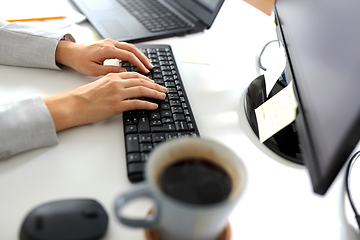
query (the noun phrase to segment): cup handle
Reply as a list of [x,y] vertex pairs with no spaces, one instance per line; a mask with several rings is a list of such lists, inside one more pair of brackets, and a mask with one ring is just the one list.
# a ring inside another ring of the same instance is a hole
[[[142,228],[153,228],[157,226],[159,221],[159,213],[160,209],[158,204],[154,198],[146,182],[133,185],[133,187],[125,192],[119,195],[115,200],[114,206],[115,214],[118,220],[123,224],[131,227]],[[154,200],[155,204],[155,211],[145,219],[141,219],[127,218],[123,216],[118,211],[127,204],[130,200],[140,197],[148,197]]]

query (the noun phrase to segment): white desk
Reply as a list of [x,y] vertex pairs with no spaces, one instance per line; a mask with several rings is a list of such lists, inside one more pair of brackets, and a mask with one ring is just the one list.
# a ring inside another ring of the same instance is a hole
[[[244,92],[250,82],[260,74],[256,65],[257,57],[262,47],[267,41],[275,39],[274,27],[268,17],[240,0],[226,0],[213,26],[209,31],[183,37],[158,40],[150,43],[171,44],[178,61],[178,65],[202,137],[214,139],[226,145],[242,158],[248,173],[248,180],[245,192],[238,206],[230,217],[234,240],[243,239],[274,239],[278,240],[311,239],[358,239],[359,236],[353,222],[343,188],[343,171],[339,175],[325,197],[315,195],[312,191],[309,176],[305,168],[287,162],[277,156],[260,144],[248,125],[243,109]],[[143,230],[127,228],[116,221],[112,209],[115,196],[131,186],[126,175],[122,119],[121,115],[98,123],[69,129],[58,133],[59,142],[57,146],[25,152],[0,163],[0,239],[9,240],[18,238],[18,234],[23,218],[34,207],[47,201],[71,198],[93,198],[99,201],[107,210],[110,220],[105,240],[122,239],[144,239]],[[59,71],[0,66],[0,101],[36,94],[46,95],[55,94],[70,90],[95,79],[80,74],[69,68],[63,71]],[[143,216],[151,206],[151,202],[145,200],[132,204],[126,211],[135,216]],[[187,63],[206,51],[211,53],[203,57],[210,65]]]

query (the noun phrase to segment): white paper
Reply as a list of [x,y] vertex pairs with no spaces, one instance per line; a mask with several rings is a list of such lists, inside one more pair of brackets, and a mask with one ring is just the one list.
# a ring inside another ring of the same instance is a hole
[[[273,87],[283,72],[285,68],[286,64],[286,61],[285,50],[281,43],[279,47],[276,46],[275,49],[268,46],[266,50],[264,51],[268,52],[271,51],[271,52],[268,57],[269,58],[267,64],[266,62],[266,67],[267,69],[264,74],[265,79],[266,91],[267,96],[268,96]],[[275,43],[270,45],[273,46],[278,45],[278,43]],[[265,58],[264,54],[262,58]]]
[[74,9],[74,7],[66,0],[58,0],[54,1],[48,0],[35,0],[29,1],[17,0],[8,1],[4,6],[0,8],[0,13],[1,19],[6,20],[24,19],[35,18],[54,17],[63,16],[66,18],[54,20],[36,21],[28,21],[24,23],[41,28],[52,29],[54,30],[70,26],[71,24],[83,22],[86,18],[86,17]]
[[279,131],[294,121],[296,117],[297,107],[298,105],[295,96],[293,88],[293,84],[291,81],[290,84],[283,89],[274,96],[257,108],[255,110],[258,125],[259,135],[260,142],[262,143]]

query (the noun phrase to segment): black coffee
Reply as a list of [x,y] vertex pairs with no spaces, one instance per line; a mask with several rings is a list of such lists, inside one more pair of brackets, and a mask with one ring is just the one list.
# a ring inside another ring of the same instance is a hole
[[159,178],[159,183],[162,190],[169,196],[183,202],[202,205],[212,204],[220,202],[228,198],[232,188],[232,183],[229,175],[223,168],[218,165],[203,158],[195,158],[187,158],[166,167]]

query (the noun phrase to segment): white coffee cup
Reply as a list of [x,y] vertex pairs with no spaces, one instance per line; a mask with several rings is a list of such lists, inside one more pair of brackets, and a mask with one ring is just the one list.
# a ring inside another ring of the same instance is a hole
[[[162,240],[215,240],[225,228],[228,222],[228,218],[231,212],[237,204],[244,190],[246,179],[246,172],[241,160],[231,151],[224,146],[214,141],[200,138],[180,138],[165,142],[158,146],[151,154],[145,168],[145,181],[141,183],[135,184],[127,191],[121,194],[116,198],[114,206],[116,215],[119,221],[125,225],[132,227],[156,229],[159,231]],[[189,157],[200,157],[218,165],[227,173],[231,180],[232,185],[229,196],[224,200],[220,202],[205,205],[193,204],[181,201],[167,195],[161,188],[159,182],[159,177],[167,167]],[[142,219],[134,219],[125,217],[121,215],[120,211],[129,201],[141,197],[149,197],[153,199],[155,205],[153,213],[146,218]]]

